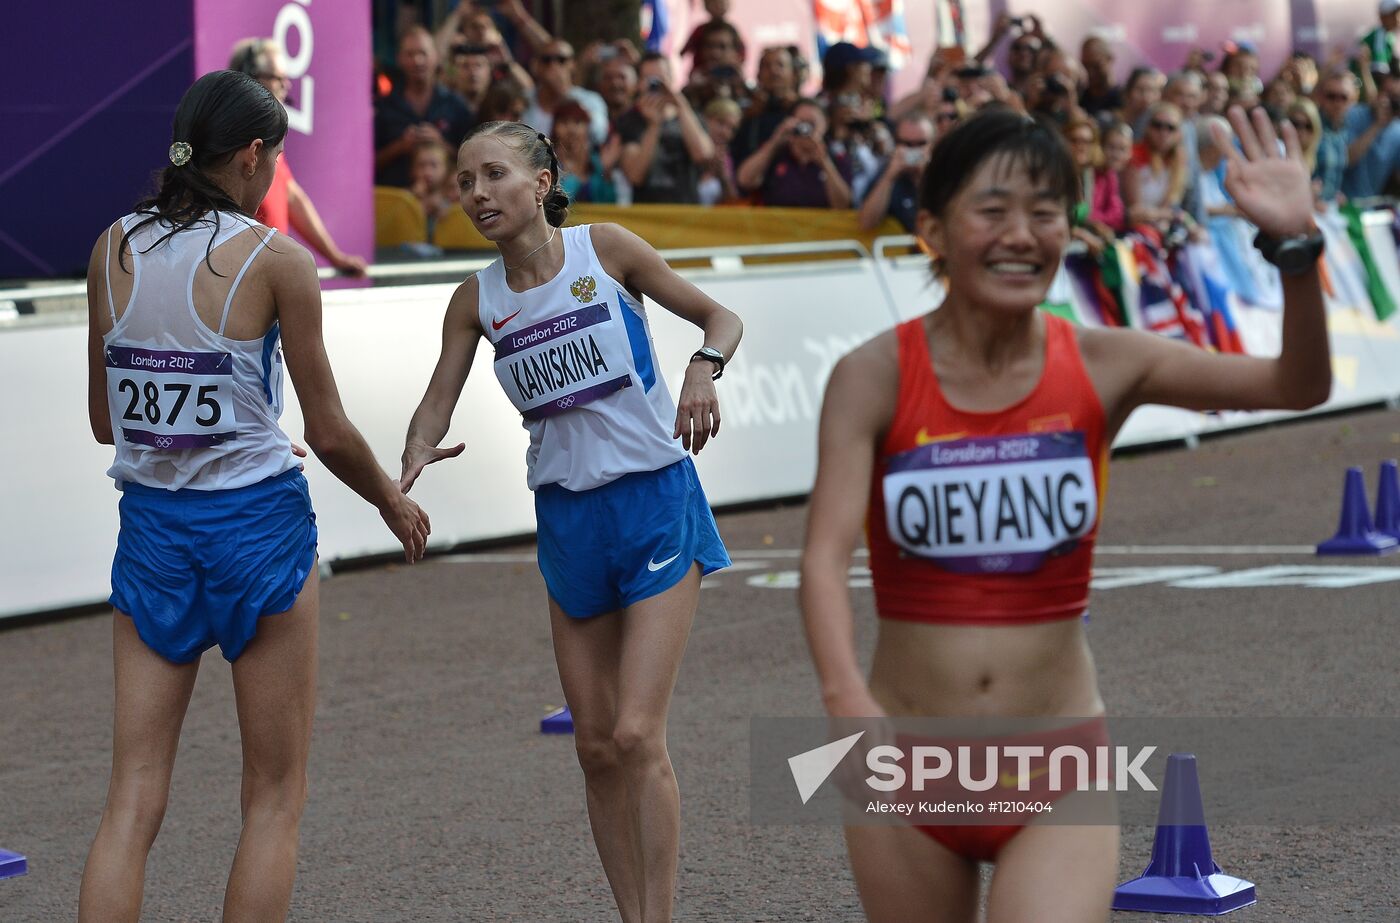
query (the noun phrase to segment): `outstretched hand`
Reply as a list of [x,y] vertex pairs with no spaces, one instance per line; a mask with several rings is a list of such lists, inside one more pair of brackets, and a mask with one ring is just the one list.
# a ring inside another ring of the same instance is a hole
[[1227,115],[1240,143],[1240,150],[1218,125],[1212,127],[1215,141],[1227,159],[1225,186],[1243,216],[1267,235],[1278,238],[1308,234],[1314,227],[1310,174],[1305,165],[1296,131],[1289,121],[1282,124],[1284,152],[1280,153],[1278,145],[1279,138],[1268,115],[1262,107],[1255,109],[1249,118],[1240,107],[1232,107]]
[[422,471],[426,466],[438,461],[459,456],[465,450],[465,443],[460,443],[450,448],[433,447],[421,442],[415,442],[407,444],[402,457],[402,471],[398,486],[403,494],[407,494]]

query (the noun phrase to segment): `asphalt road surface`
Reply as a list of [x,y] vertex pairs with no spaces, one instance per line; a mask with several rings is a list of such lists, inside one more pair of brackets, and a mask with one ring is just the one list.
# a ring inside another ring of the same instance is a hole
[[[322,588],[320,700],[292,919],[300,921],[602,921],[616,918],[587,828],[580,775],[568,737],[539,735],[538,718],[562,699],[551,655],[544,591],[528,545],[338,573]],[[1373,489],[1378,461],[1400,454],[1400,413],[1373,411],[1265,429],[1115,459],[1101,540],[1090,634],[1109,714],[1147,716],[1400,716],[1400,555],[1372,560],[1316,559],[1306,549],[1335,530],[1344,468],[1362,464]],[[818,716],[821,711],[791,586],[807,510],[791,504],[722,515],[720,528],[740,568],[708,577],[671,712],[670,747],[682,790],[684,830],[676,912],[680,921],[840,921],[861,919],[838,828],[753,825],[749,815],[749,717],[756,715]],[[0,922],[73,920],[81,866],[102,807],[109,764],[111,695],[110,614],[0,631],[0,847],[28,855],[30,874],[0,882]],[[1227,871],[1256,882],[1260,903],[1229,917],[1242,921],[1400,920],[1400,811],[1393,800],[1369,826],[1213,826],[1214,857]],[[239,746],[227,666],[217,655],[206,657],[186,722],[166,821],[148,866],[145,920],[214,921],[238,830]],[[1384,567],[1353,586],[1300,586],[1296,567]],[[1124,828],[1120,878],[1140,875],[1151,849],[1151,826]],[[1190,568],[1198,577],[1251,571],[1243,586],[1174,586],[1163,568]],[[856,588],[861,649],[868,654],[875,633],[870,591]],[[1183,918],[1115,913],[1115,922]]]

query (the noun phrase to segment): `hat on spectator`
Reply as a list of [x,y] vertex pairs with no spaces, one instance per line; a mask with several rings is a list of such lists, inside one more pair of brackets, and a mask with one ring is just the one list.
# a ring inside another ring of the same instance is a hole
[[840,70],[858,63],[869,63],[873,64],[882,56],[878,50],[867,47],[857,46],[848,42],[840,42],[830,46],[827,50],[822,61],[823,68],[827,70]]
[[1400,0],[1380,0],[1378,10],[1380,15],[1389,15],[1400,11]]

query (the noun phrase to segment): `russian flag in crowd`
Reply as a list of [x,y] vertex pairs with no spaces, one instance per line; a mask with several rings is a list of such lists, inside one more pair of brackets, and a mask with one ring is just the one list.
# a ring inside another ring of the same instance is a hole
[[912,47],[904,14],[904,0],[813,0],[819,54],[824,55],[828,46],[844,41],[860,46],[874,47],[885,52],[892,70],[901,68],[912,57]]

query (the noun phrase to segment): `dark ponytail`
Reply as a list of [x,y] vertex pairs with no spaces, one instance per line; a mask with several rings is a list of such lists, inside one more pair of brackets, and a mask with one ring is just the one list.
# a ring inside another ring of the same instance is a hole
[[553,227],[562,227],[568,217],[570,198],[560,184],[560,170],[553,144],[547,136],[522,123],[502,121],[493,121],[480,124],[468,134],[463,144],[479,136],[498,136],[521,154],[527,166],[534,170],[546,170],[550,173],[551,184],[543,199],[543,208],[546,222]]
[[267,151],[283,140],[287,130],[287,113],[267,89],[247,74],[226,70],[209,73],[195,82],[183,96],[177,108],[172,126],[171,165],[160,172],[157,193],[136,204],[136,212],[145,216],[124,234],[118,256],[124,269],[125,245],[132,234],[146,225],[159,220],[172,229],[153,244],[152,248],[213,214],[215,234],[211,236],[206,262],[219,228],[218,211],[229,211],[247,215],[243,208],[211,178],[211,173],[230,162],[235,152],[248,146],[253,140],[261,139]]

